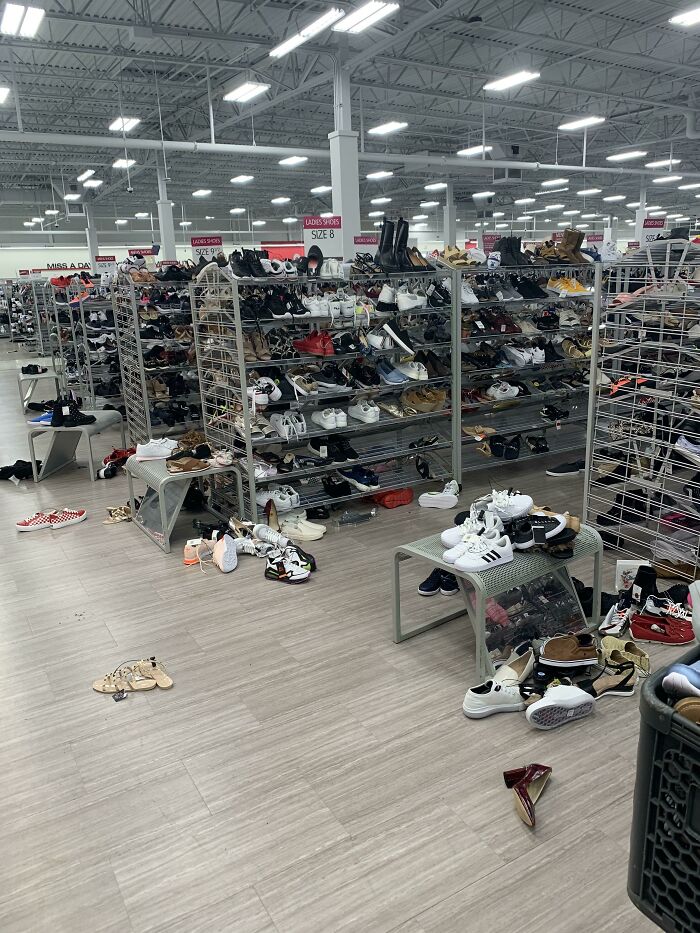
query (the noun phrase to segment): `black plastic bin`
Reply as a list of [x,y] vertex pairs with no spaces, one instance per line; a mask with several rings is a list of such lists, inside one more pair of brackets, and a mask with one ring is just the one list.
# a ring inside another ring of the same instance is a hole
[[[698,933],[700,929],[700,727],[675,713],[665,701],[661,683],[667,667],[651,675],[643,684],[640,704],[641,720],[628,878],[628,893],[635,906],[663,929],[677,933]],[[678,660],[689,665],[700,659],[700,648],[696,647]]]

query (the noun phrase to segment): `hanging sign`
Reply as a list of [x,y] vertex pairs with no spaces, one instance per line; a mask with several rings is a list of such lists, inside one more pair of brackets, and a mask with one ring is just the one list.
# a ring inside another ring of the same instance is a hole
[[604,238],[602,233],[592,233],[586,235],[586,239],[587,243],[603,243]]
[[354,236],[353,240],[355,246],[378,246],[378,235],[374,234],[375,235],[364,235]]
[[141,255],[145,257],[158,255],[159,249],[155,249],[154,247],[146,247],[142,248],[128,248],[128,255],[130,256]]
[[312,244],[318,246],[324,257],[342,258],[343,250],[341,232],[342,226],[342,218],[338,214],[330,217],[306,216],[302,220],[304,249],[306,256]]
[[192,258],[196,264],[202,257],[207,260],[213,260],[218,253],[222,251],[223,241],[222,236],[215,236],[207,236],[191,237]]
[[482,236],[483,247],[482,248],[484,252],[488,253],[492,251],[495,244],[502,237],[496,233],[483,233]]
[[97,273],[110,273],[115,271],[116,265],[116,256],[112,255],[94,255],[94,268]]
[[555,242],[561,241],[562,240],[564,236],[564,232],[562,231],[555,231],[552,236],[552,240]]
[[639,249],[640,245],[640,241],[628,241],[626,246],[630,249]]
[[643,228],[648,229],[656,229],[663,228],[666,222],[664,218],[646,218],[643,222]]

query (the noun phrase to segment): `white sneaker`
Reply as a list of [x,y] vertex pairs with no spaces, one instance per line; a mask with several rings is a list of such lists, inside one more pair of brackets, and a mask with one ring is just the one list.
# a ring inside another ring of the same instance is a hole
[[146,460],[165,459],[170,456],[178,445],[176,441],[164,437],[159,439],[150,439],[146,444],[137,444],[135,456],[137,460]]
[[395,306],[396,304],[396,294],[394,289],[386,283],[382,288],[377,299],[377,305],[381,304]]
[[474,505],[478,508],[483,508],[493,512],[504,522],[526,515],[533,506],[533,501],[530,496],[516,492],[492,490],[492,493],[475,500]]
[[533,362],[533,353],[531,349],[512,346],[507,344],[500,347],[511,362],[512,362],[518,367],[523,367],[529,365]]
[[467,690],[463,703],[463,711],[466,716],[474,719],[487,717],[496,713],[521,711],[526,707],[520,692],[519,683],[502,683],[491,680]]
[[520,389],[505,382],[500,382],[489,387],[486,392],[488,397],[495,400],[503,400],[517,397]]
[[461,290],[461,300],[463,305],[470,305],[479,304],[479,301],[470,284],[466,281],[462,281]]
[[419,505],[428,508],[439,508],[444,509],[449,508],[453,508],[458,504],[459,484],[453,480],[446,483],[442,491],[438,492],[427,492],[420,495],[419,500]]
[[275,531],[268,525],[262,523],[253,525],[253,536],[263,542],[282,549],[290,543],[287,537]]
[[575,327],[580,325],[580,318],[571,310],[564,309],[559,316],[559,327]]
[[502,526],[501,529],[492,528],[488,530],[484,529],[478,532],[465,534],[461,540],[455,545],[444,552],[442,558],[446,563],[455,564],[456,560],[464,555],[469,549],[473,538],[479,537],[483,540],[494,542],[499,541],[502,535]]
[[274,380],[267,376],[256,376],[254,380],[255,386],[260,392],[265,394],[270,402],[275,402],[280,400],[282,394],[280,388]]
[[674,450],[691,462],[700,466],[700,444],[696,444],[690,441],[682,434],[674,444]]
[[312,422],[324,428],[329,429],[335,428],[339,426],[337,422],[335,411],[336,410],[328,408],[320,411],[313,411],[311,414],[311,418]]
[[394,348],[395,344],[389,334],[380,327],[370,330],[365,336],[371,348],[383,350],[389,350]]
[[366,399],[361,399],[348,406],[348,415],[354,419],[366,423],[375,423],[379,421],[380,411],[378,407],[372,400]]
[[312,523],[307,522],[303,519],[296,518],[293,516],[283,521],[281,525],[281,532],[292,540],[303,541],[309,541],[318,540],[322,538],[325,532],[321,527],[314,527]]
[[256,502],[263,509],[269,500],[272,500],[278,513],[290,511],[299,505],[299,496],[295,492],[295,497],[291,496],[285,491],[288,487],[277,487],[271,486],[266,490],[260,490],[256,492]]
[[545,352],[543,348],[537,347],[533,347],[531,351],[531,357],[533,365],[539,365],[544,364],[545,360]]
[[588,693],[576,686],[556,684],[549,687],[542,699],[527,707],[526,712],[526,720],[538,729],[548,730],[582,718],[590,714],[595,706],[594,698]]
[[415,380],[427,380],[429,375],[426,367],[421,363],[411,360],[404,362],[399,362],[395,364],[394,369],[405,375],[410,379]]
[[408,286],[404,285],[399,287],[396,292],[396,303],[399,311],[405,312],[424,307],[419,296],[408,291]]
[[490,568],[511,562],[513,558],[513,549],[509,538],[505,535],[495,540],[482,536],[473,536],[468,539],[465,550],[454,562],[455,569],[467,572],[481,572]]
[[[277,468],[273,465],[267,463],[254,457],[253,460],[253,464],[254,476],[256,480],[263,480],[277,475]],[[248,464],[247,458],[242,458],[240,462],[242,468],[247,470]]]
[[270,424],[280,437],[288,440],[300,437],[307,433],[306,423],[303,415],[299,412],[288,411],[283,413],[275,413],[270,416]]
[[462,523],[451,527],[441,533],[441,542],[445,548],[451,548],[457,545],[469,534],[477,534],[483,530],[487,531],[492,529],[503,530],[503,524],[501,520],[495,513],[488,511],[482,511],[472,505],[468,516]]

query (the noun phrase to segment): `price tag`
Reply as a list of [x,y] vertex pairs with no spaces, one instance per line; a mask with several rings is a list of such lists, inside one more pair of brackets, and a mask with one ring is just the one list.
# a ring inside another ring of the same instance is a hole
[[475,323],[477,327],[481,330],[485,330],[485,325],[480,320],[476,320]]

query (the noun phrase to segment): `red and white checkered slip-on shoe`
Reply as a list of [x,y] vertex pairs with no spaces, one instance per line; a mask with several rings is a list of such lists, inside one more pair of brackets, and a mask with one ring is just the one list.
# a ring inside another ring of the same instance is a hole
[[28,532],[52,527],[52,520],[55,513],[51,512],[38,512],[33,515],[20,521],[16,522],[15,526],[17,531],[22,532]]
[[67,508],[64,508],[55,512],[51,516],[51,524],[54,529],[60,528],[79,523],[83,521],[87,518],[87,512],[83,509],[76,510]]

